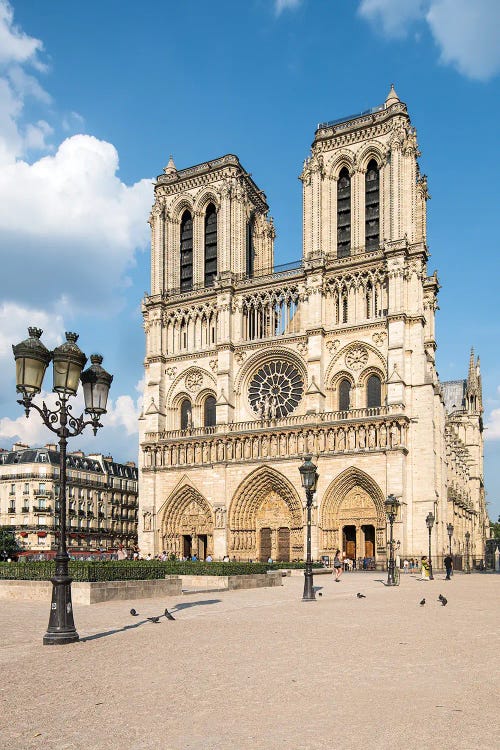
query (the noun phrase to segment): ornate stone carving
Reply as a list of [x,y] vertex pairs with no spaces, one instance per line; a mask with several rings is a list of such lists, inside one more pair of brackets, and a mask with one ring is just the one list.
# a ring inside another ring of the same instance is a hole
[[360,345],[355,345],[348,351],[345,357],[345,362],[346,366],[352,370],[359,370],[363,368],[366,364],[368,360],[368,352],[366,348]]
[[217,369],[218,363],[216,359],[212,359],[209,363],[210,368],[214,371]]
[[203,381],[203,374],[200,370],[196,370],[189,373],[188,374],[185,379],[185,385],[187,390],[191,392],[197,392],[202,387]]
[[166,375],[171,379],[173,379],[174,378],[177,371],[177,367],[168,367],[166,370]]
[[339,348],[340,344],[340,340],[338,339],[334,339],[326,342],[326,348],[327,348],[329,352],[333,353],[334,352]]
[[380,332],[376,332],[372,335],[372,339],[376,346],[381,347],[387,338],[387,334],[384,330]]

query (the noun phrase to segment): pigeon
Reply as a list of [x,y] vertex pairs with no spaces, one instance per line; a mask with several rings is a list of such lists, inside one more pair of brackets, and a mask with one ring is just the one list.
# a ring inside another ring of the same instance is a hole
[[438,598],[438,602],[439,600],[443,606],[446,606],[448,602],[447,598],[440,594]]
[[130,611],[130,615],[134,616],[134,617],[138,616],[139,613],[133,608]]
[[425,598],[423,598],[420,602],[420,606],[424,606],[426,602]]
[[175,620],[175,617],[169,612],[167,608],[166,607],[164,614],[165,617],[170,620]]
[[159,622],[160,618],[159,616],[155,616],[151,617],[147,617],[146,619],[151,622],[156,624]]
[[366,596],[361,593],[358,592],[357,594],[357,598],[359,599],[366,598]]

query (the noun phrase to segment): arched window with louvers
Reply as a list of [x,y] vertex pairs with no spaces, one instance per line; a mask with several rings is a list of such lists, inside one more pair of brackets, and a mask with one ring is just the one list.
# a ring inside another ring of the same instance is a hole
[[191,213],[187,210],[183,214],[181,219],[180,236],[180,289],[183,291],[190,291],[193,287],[193,222]]
[[204,280],[205,286],[212,286],[217,274],[217,213],[214,204],[209,204],[206,210],[205,216],[204,231]]
[[351,179],[347,168],[343,167],[340,172],[337,184],[337,257],[341,258],[350,256],[351,252]]
[[368,165],[365,177],[365,248],[367,252],[377,250],[380,243],[380,231],[379,227],[380,219],[380,200],[379,177],[379,169],[376,161],[372,159]]

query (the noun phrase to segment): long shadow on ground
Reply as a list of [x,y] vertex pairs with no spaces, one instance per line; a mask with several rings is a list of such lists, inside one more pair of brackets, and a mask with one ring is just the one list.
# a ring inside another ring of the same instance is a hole
[[[116,628],[80,638],[80,642],[92,641],[98,639],[109,636],[132,629],[134,629],[146,624],[152,625],[151,620],[143,619],[120,628]],[[191,602],[182,602],[168,609],[168,611],[172,613],[188,608],[201,605],[207,605],[219,603],[222,601],[218,599],[211,599],[209,600],[202,600]],[[163,613],[159,618],[166,617]]]

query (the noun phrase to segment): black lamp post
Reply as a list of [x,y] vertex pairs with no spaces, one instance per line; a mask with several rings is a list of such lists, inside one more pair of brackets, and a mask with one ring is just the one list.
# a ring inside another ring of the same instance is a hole
[[470,561],[469,557],[470,533],[468,530],[465,534],[466,548],[466,573],[469,574],[471,573]]
[[429,512],[426,518],[426,523],[428,530],[428,545],[429,567],[429,580],[434,580],[433,573],[431,551],[431,534],[435,519],[435,518],[432,512]]
[[[72,580],[69,574],[69,559],[66,542],[66,455],[67,439],[81,434],[87,425],[91,426],[95,435],[101,425],[100,418],[106,411],[107,398],[113,377],[101,367],[102,358],[99,354],[90,356],[92,364],[85,372],[81,372],[88,358],[77,345],[78,334],[66,332],[66,342],[50,353],[40,340],[42,330],[31,326],[28,330],[29,338],[13,347],[16,369],[16,389],[23,397],[17,402],[24,406],[27,418],[32,407],[39,413],[45,425],[59,437],[60,468],[59,519],[59,533],[55,574],[52,580],[53,587],[51,608],[48,628],[43,640],[44,645],[51,645],[71,643],[80,640],[73,621],[71,591]],[[41,391],[44,375],[51,359],[53,363],[53,391],[58,394],[57,408],[51,411],[44,402],[41,408],[31,400]],[[72,415],[68,397],[76,395],[80,379],[84,388],[85,412],[90,418],[86,421],[84,414],[77,417]]]
[[397,515],[400,503],[396,497],[392,494],[389,494],[384,504],[387,517],[389,521],[390,527],[389,552],[388,574],[387,581],[387,586],[392,586],[396,585],[395,576],[394,541],[393,538],[393,525]]
[[307,521],[306,556],[306,564],[303,596],[302,601],[315,601],[315,596],[313,582],[311,551],[311,510],[313,498],[319,476],[317,472],[317,467],[313,464],[311,455],[304,456],[304,463],[298,468],[301,476],[301,481],[306,493]]
[[448,522],[447,527],[447,531],[449,539],[449,552],[450,558],[452,555],[452,539],[454,528],[453,524]]

